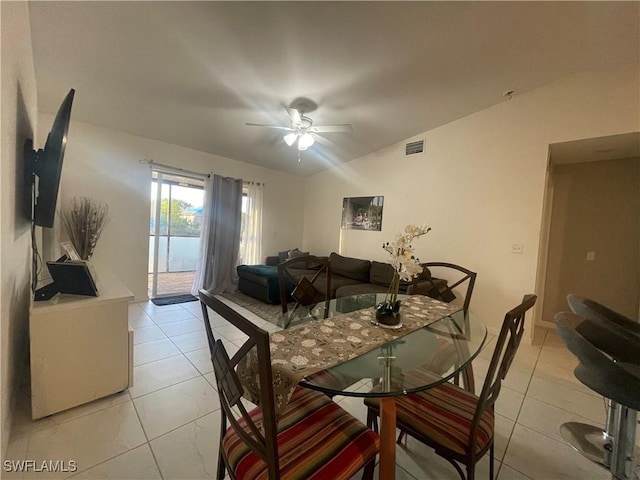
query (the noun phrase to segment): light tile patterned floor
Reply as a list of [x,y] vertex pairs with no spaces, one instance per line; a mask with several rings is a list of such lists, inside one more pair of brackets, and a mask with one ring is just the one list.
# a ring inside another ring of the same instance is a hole
[[[159,307],[149,303],[130,305],[130,324],[136,331],[134,386],[125,392],[36,421],[30,421],[28,392],[24,392],[22,408],[17,418],[7,456],[8,460],[75,460],[79,469],[75,473],[2,474],[2,478],[155,479],[215,479],[220,416],[217,395],[198,302]],[[559,424],[572,419],[601,425],[605,417],[604,400],[577,382],[571,373],[576,361],[552,331],[544,331],[541,347],[522,344],[497,403],[496,471],[498,480],[540,479],[610,479],[608,472],[588,462],[563,442],[558,433]],[[397,447],[397,480],[459,479],[452,466],[410,438],[407,447]],[[213,328],[233,354],[243,336],[227,326],[219,316],[212,315]],[[364,421],[365,412],[361,398],[336,397],[342,406]],[[474,363],[479,383],[488,364],[491,348],[491,343]],[[479,463],[477,478],[488,478],[488,458]],[[247,316],[266,329],[277,330],[274,326],[245,311]]]

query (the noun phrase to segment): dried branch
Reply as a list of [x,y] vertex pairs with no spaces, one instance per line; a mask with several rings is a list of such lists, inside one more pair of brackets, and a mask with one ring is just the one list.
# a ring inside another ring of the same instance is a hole
[[87,260],[92,256],[94,249],[103,229],[109,220],[108,213],[108,205],[104,203],[85,197],[75,197],[70,201],[65,203],[60,213],[61,218],[71,242],[83,260]]

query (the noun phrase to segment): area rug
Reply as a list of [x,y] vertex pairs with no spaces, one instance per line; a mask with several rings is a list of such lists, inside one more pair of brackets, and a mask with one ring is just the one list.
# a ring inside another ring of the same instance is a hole
[[[235,292],[233,293],[223,293],[222,296],[232,302],[248,310],[261,318],[277,325],[279,317],[282,311],[281,305],[274,305],[266,303],[249,296],[243,294],[239,292]],[[293,309],[293,303],[289,306]]]
[[163,306],[176,304],[189,302],[198,300],[196,299],[198,298],[190,294],[185,294],[179,295],[170,296],[155,298],[151,300],[155,305],[159,306]]

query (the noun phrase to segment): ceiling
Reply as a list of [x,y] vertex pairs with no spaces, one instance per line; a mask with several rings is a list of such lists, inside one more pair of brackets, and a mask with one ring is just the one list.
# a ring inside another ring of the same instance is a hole
[[550,158],[553,164],[567,164],[633,158],[640,158],[640,132],[629,133],[609,136],[584,139],[551,144],[550,147]]
[[[515,90],[516,96],[575,72],[640,61],[640,2],[87,2],[46,1],[29,3],[39,110],[54,113],[70,87],[76,89],[72,119],[178,145],[298,175],[309,175],[403,140],[504,101],[506,91]],[[315,144],[297,159],[297,149],[286,146],[280,131],[246,126],[245,122],[289,125],[284,107],[302,96],[318,105],[309,115],[316,124],[352,123],[353,132],[324,134],[334,145]]]

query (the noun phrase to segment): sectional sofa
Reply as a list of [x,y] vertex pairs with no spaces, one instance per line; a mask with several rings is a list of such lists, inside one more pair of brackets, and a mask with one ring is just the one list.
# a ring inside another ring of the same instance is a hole
[[[393,267],[388,263],[342,256],[333,251],[329,256],[331,275],[331,287],[330,298],[336,298],[359,294],[374,293],[385,293],[388,289],[393,276]],[[240,292],[258,299],[264,302],[274,304],[280,303],[280,298],[277,265],[295,256],[308,255],[308,252],[301,252],[296,249],[290,251],[280,252],[278,256],[268,256],[264,265],[242,265],[237,267]],[[447,289],[447,281],[432,277],[430,271],[426,268],[413,282],[401,282],[400,293],[411,294],[421,294],[441,298],[448,295],[453,295]],[[296,281],[305,277],[310,280],[316,275],[317,269],[312,268],[290,269]],[[313,285],[324,299],[325,274],[321,273]],[[289,295],[295,286],[291,283],[286,286]]]

